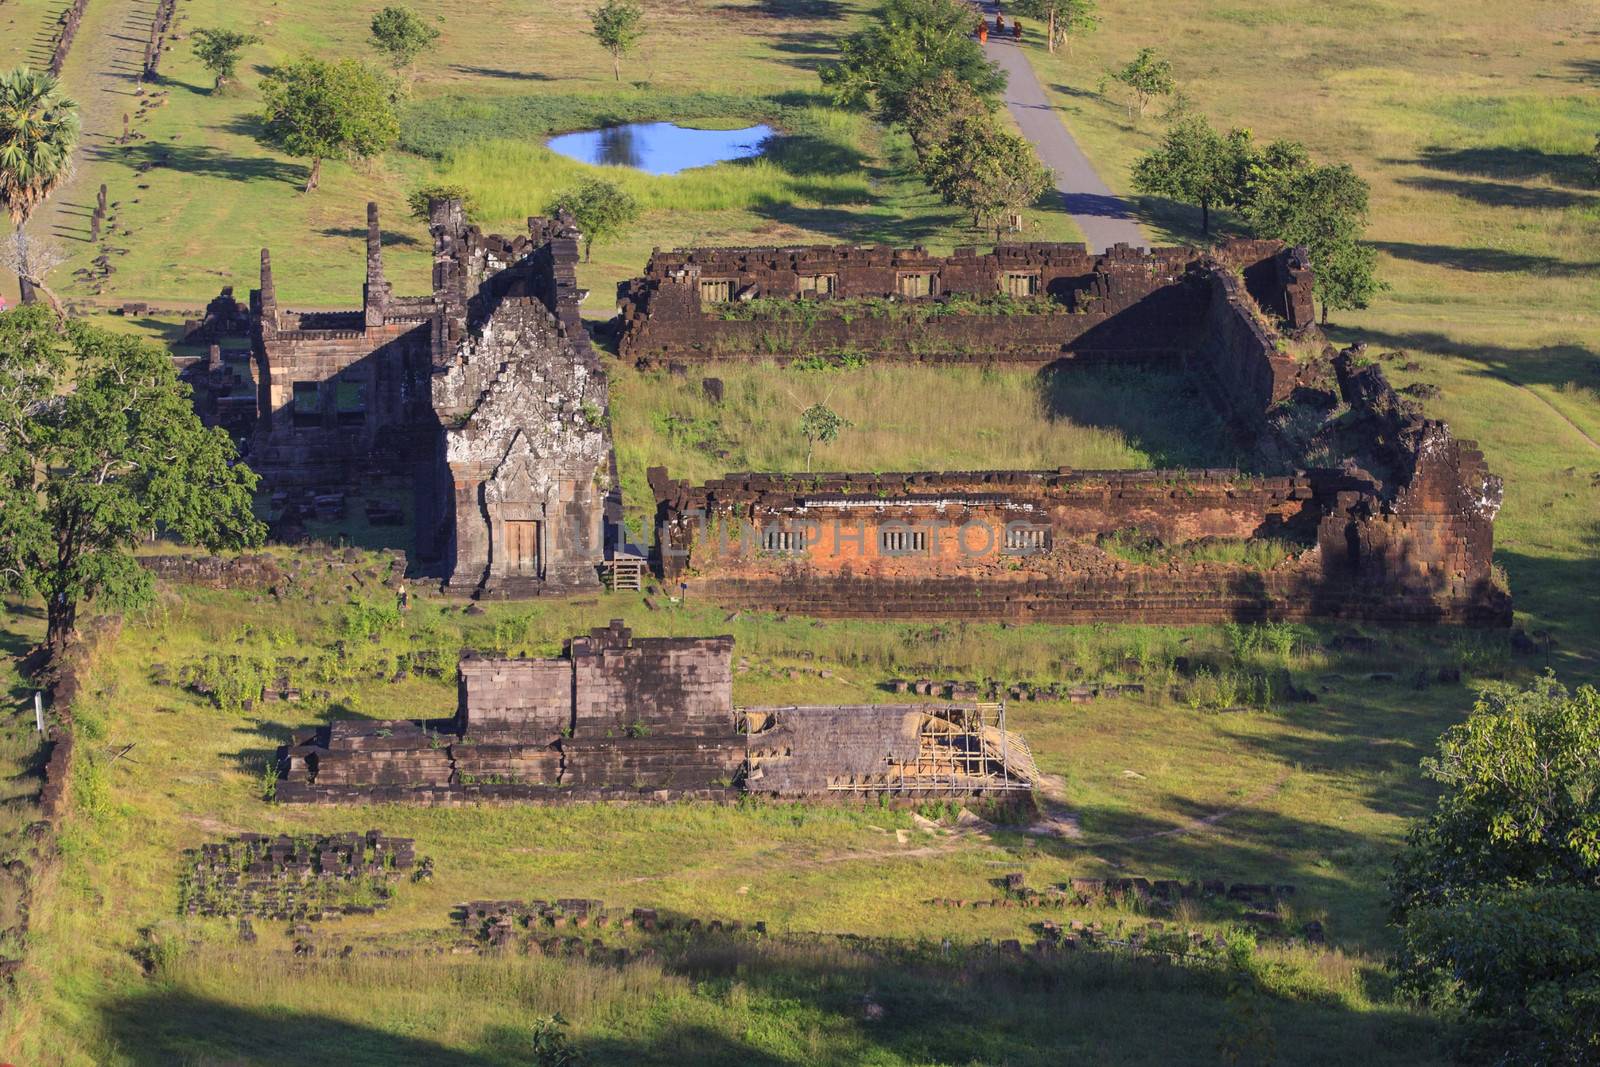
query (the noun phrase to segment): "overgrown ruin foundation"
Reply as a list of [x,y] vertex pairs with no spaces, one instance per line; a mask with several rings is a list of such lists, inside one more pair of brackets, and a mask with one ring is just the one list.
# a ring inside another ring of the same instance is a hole
[[460,663],[459,704],[455,718],[431,722],[347,720],[301,733],[280,752],[276,799],[285,802],[415,802],[433,804],[512,800],[735,798],[748,792],[787,797],[872,794],[900,796],[989,795],[1028,791],[1037,775],[1025,742],[1005,729],[1003,706],[910,704],[736,709],[732,699],[732,637],[637,638],[619,621],[568,642],[567,654],[559,659],[465,658]]

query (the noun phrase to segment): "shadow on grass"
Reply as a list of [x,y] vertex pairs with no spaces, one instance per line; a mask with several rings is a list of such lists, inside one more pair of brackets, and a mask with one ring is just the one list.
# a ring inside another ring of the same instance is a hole
[[471,65],[451,64],[449,69],[457,73],[474,76],[521,81],[553,81],[553,77],[542,72],[509,70],[505,69]]
[[[1003,1063],[1023,1067],[1072,1063],[1213,1063],[1216,1041],[1232,1017],[1220,974],[1106,952],[1064,954],[1048,960],[1010,959],[976,949],[942,962],[907,947],[852,948],[830,939],[818,944],[712,941],[672,949],[664,966],[633,969],[627,983],[636,993],[602,992],[582,1013],[600,1021],[608,1033],[572,1035],[571,1048],[593,1065],[725,1065],[736,1067],[798,1067],[818,1063]],[[101,1028],[133,1065],[254,1060],[270,1049],[271,1061],[317,1066],[425,1064],[442,1067],[533,1063],[531,1026],[555,997],[541,992],[546,984],[604,990],[617,980],[610,969],[578,961],[454,962],[421,959],[378,970],[359,960],[352,1002],[380,1000],[391,985],[431,981],[463,998],[449,1007],[463,1049],[305,1011],[222,1003],[171,984],[111,1002],[101,1009]],[[1318,1047],[1333,1061],[1379,1065],[1436,1062],[1440,1029],[1429,1020],[1389,1009],[1354,1012],[1335,1002],[1298,1001],[1264,996],[1262,1025],[1289,1047]],[[480,1000],[470,992],[484,984],[472,968],[522,968],[532,1003],[524,1005],[526,1023],[471,1025]],[[309,961],[262,966],[327,986],[341,964]],[[400,1030],[424,1023],[387,1007],[380,1012]],[[1131,1021],[1158,1017],[1163,1026],[1130,1025]],[[688,992],[668,975],[691,979]]]
[[[381,242],[384,247],[414,247],[423,244],[419,239],[409,234],[397,233],[390,231],[381,231]],[[366,240],[367,232],[365,227],[345,226],[347,227],[326,227],[316,231],[324,236]]]
[[1529,148],[1483,147],[1454,148],[1442,146],[1430,146],[1422,149],[1417,161],[1427,169],[1475,177],[1524,181],[1542,179],[1574,188],[1591,188],[1594,163],[1591,156],[1575,153],[1549,153]]
[[1550,256],[1509,252],[1497,249],[1462,247],[1444,245],[1378,241],[1371,244],[1379,250],[1398,258],[1462,271],[1492,273],[1526,273],[1560,277],[1590,274],[1600,270],[1600,262],[1572,262]]
[[1426,177],[1406,177],[1399,179],[1399,184],[1424,191],[1450,194],[1487,206],[1547,210],[1557,210],[1600,202],[1600,197],[1566,190],[1512,184],[1507,182]]
[[1038,387],[1049,417],[1083,426],[1120,430],[1132,446],[1144,452],[1156,468],[1228,467],[1245,461],[1209,402],[1190,378],[1180,371],[1145,364],[1137,367],[1079,366],[1066,362],[1048,366],[1039,372]]
[[301,185],[305,182],[306,167],[263,156],[242,158],[206,146],[142,142],[134,145],[93,148],[88,151],[97,161],[119,163],[136,169],[142,165],[169,168],[179,172],[242,182],[279,181]]
[[1364,328],[1356,330],[1334,326],[1327,329],[1330,338],[1342,345],[1364,340],[1372,346],[1434,353],[1479,366],[1485,375],[1520,386],[1540,385],[1554,387],[1576,384],[1594,388],[1597,384],[1596,371],[1600,369],[1600,346],[1592,347],[1576,343],[1568,343],[1522,348],[1459,341],[1436,331],[1388,331]]
[[940,235],[949,220],[943,217],[924,215],[909,217],[898,215],[892,217],[826,207],[801,207],[786,201],[768,199],[751,206],[752,213],[771,221],[823,234],[831,238],[852,243],[889,243],[899,245],[912,244]]

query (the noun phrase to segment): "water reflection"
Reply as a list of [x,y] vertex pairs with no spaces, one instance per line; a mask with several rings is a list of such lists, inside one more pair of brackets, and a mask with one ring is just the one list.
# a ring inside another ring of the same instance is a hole
[[774,131],[764,124],[736,130],[712,130],[690,129],[666,122],[629,124],[566,134],[550,139],[546,144],[554,151],[587,164],[632,167],[657,175],[677,173],[689,168],[760,155]]

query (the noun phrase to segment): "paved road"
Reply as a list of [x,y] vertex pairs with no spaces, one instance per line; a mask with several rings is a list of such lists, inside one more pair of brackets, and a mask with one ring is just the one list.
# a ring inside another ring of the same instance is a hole
[[[1008,37],[1002,40],[992,34],[984,48],[987,56],[1007,73],[1006,106],[1026,138],[1033,143],[1041,160],[1055,171],[1057,187],[1091,250],[1097,252],[1116,244],[1144,245],[1148,243],[1127,201],[1112,193],[1079,147],[1051,105],[1023,50]],[[984,11],[992,29],[995,10],[993,4],[984,4]],[[1041,32],[1038,25],[1025,23],[1025,31],[1036,35]]]

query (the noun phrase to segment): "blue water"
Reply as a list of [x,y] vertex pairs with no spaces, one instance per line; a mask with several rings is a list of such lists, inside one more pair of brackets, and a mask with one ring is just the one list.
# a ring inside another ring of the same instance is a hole
[[737,130],[711,130],[689,129],[667,122],[629,124],[564,134],[550,139],[546,145],[555,152],[587,164],[633,167],[655,175],[674,174],[686,169],[760,155],[766,142],[775,132],[764,124]]

